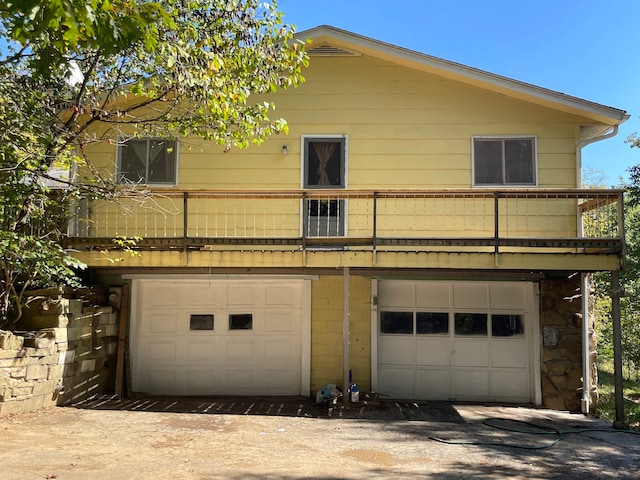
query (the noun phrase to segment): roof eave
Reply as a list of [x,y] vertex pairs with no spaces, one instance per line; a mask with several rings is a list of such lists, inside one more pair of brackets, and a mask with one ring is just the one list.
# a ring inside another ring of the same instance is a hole
[[324,25],[297,33],[298,38],[309,39],[314,43],[329,41],[341,47],[404,65],[506,95],[584,117],[595,122],[607,125],[619,125],[629,118],[628,114],[623,110],[603,105],[559,92],[520,81],[440,58],[387,43],[334,27]]

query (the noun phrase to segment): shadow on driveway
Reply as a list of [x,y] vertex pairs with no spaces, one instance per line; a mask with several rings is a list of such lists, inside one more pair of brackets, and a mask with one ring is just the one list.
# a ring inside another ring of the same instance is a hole
[[200,414],[237,415],[257,415],[297,417],[358,419],[389,421],[412,421],[458,423],[465,423],[465,419],[459,414],[453,404],[445,402],[418,402],[398,400],[387,400],[347,405],[340,403],[334,406],[327,403],[316,404],[314,400],[304,397],[262,397],[220,396],[204,397],[194,396],[190,397],[156,396],[144,395],[126,399],[119,399],[114,396],[101,396],[69,405],[70,407],[82,409],[163,412]]

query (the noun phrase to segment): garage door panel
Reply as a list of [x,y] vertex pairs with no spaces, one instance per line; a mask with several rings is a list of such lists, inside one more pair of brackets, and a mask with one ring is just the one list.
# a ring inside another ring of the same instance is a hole
[[187,340],[186,345],[186,360],[211,360],[215,359],[216,351],[215,341],[211,340]]
[[380,384],[378,389],[382,394],[392,395],[397,398],[414,398],[414,369],[409,369],[393,368],[385,367],[383,370],[383,375],[380,375]]
[[521,371],[492,371],[490,377],[490,389],[496,396],[505,397],[512,397],[514,401],[529,401],[530,395],[530,382],[529,375]]
[[149,308],[176,306],[179,304],[179,290],[176,285],[172,284],[158,283],[153,283],[145,286],[143,293],[145,297],[144,301]]
[[456,309],[472,309],[476,308],[485,309],[489,307],[488,286],[482,283],[462,283],[453,285],[453,307]]
[[431,338],[417,338],[416,359],[416,365],[421,366],[425,366],[429,365],[434,366],[449,366],[451,363],[451,349],[449,337],[438,337],[437,339]]
[[526,295],[523,284],[495,284],[490,286],[490,304],[492,309],[525,309],[527,304]]
[[450,284],[446,283],[426,282],[421,282],[416,284],[415,290],[416,292],[416,307],[423,308],[436,309],[440,308],[449,309],[451,305],[451,293]]
[[298,350],[294,348],[291,342],[279,340],[273,340],[265,339],[264,343],[265,349],[265,360],[270,363],[297,365],[300,361],[300,354]]
[[265,317],[265,326],[264,328],[265,332],[280,332],[287,333],[299,330],[299,324],[296,325],[294,312],[288,311],[267,311]]
[[383,336],[380,337],[379,360],[382,365],[409,365],[413,366],[415,362],[415,342],[413,337],[403,336]]
[[453,357],[453,364],[457,367],[489,367],[489,345],[488,341],[456,341]]
[[178,394],[176,380],[178,376],[175,370],[168,370],[149,369],[147,377],[148,392],[156,394]]
[[419,368],[416,372],[416,383],[415,392],[417,397],[426,400],[448,400],[451,394],[451,377],[449,369],[443,370],[431,369],[427,370]]
[[237,339],[229,339],[225,345],[225,355],[223,361],[228,362],[249,364],[253,363],[257,353],[256,342],[252,339],[249,338],[245,340]]
[[177,359],[177,349],[175,340],[160,340],[144,339],[141,346],[143,357],[147,359],[151,362],[175,362]]
[[491,353],[492,359],[491,366],[496,367],[527,368],[529,364],[528,357],[522,354],[527,351],[526,341],[522,340],[507,339],[492,342]]
[[301,303],[301,297],[299,289],[292,285],[285,285],[279,286],[275,285],[265,286],[265,304],[268,306],[278,306],[299,307]]
[[178,332],[178,318],[176,313],[168,313],[148,312],[143,315],[143,324],[146,327],[143,333],[148,334],[173,334]]
[[[264,370],[265,389],[269,394],[276,395],[288,395],[295,394],[300,390],[297,386],[297,382],[294,381],[295,376],[292,376],[290,370],[286,369],[274,369],[270,368]],[[298,377],[300,374],[299,368],[297,371]]]
[[414,305],[414,288],[412,283],[400,281],[385,281],[384,288],[379,291],[379,304],[391,307],[396,307],[410,305]]
[[188,392],[206,394],[214,389],[215,383],[215,373],[211,370],[195,370],[189,369],[184,376],[185,380],[184,390]]
[[453,372],[453,393],[454,397],[460,399],[469,398],[488,397],[490,392],[489,387],[489,372],[481,370],[464,370],[460,369]]
[[181,304],[185,306],[200,306],[204,305],[216,307],[220,307],[226,305],[226,288],[218,284],[189,284],[187,288],[180,288],[181,292]]
[[261,295],[265,289],[261,289],[256,285],[229,285],[227,292],[227,304],[231,306],[250,306],[254,307],[256,306],[260,307],[264,305],[264,295]]
[[224,393],[229,394],[248,394],[255,393],[256,388],[264,389],[263,385],[256,385],[256,373],[253,369],[227,368],[224,373],[225,385]]

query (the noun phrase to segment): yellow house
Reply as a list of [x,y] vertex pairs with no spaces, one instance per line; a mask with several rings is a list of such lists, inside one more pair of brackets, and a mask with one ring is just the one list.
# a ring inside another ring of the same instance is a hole
[[[305,84],[273,95],[278,111],[290,124],[289,135],[273,137],[259,147],[225,153],[220,146],[192,138],[132,140],[118,146],[105,143],[92,147],[91,158],[118,178],[140,182],[154,194],[143,202],[133,198],[130,204],[82,203],[70,243],[104,286],[130,284],[129,341],[134,391],[158,394],[199,395],[312,395],[329,382],[348,388],[349,379],[361,388],[404,399],[514,402],[587,412],[593,399],[592,322],[588,313],[588,273],[620,270],[624,257],[623,226],[616,213],[621,211],[622,191],[581,189],[581,149],[588,144],[614,135],[626,112],[322,25],[298,36],[311,39]],[[96,253],[116,236],[140,236],[138,257]]]

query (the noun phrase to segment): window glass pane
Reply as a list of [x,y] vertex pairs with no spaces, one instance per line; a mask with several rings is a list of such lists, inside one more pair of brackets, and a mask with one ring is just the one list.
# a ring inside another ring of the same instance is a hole
[[448,313],[417,312],[416,317],[416,330],[417,334],[447,334],[449,331],[449,317]]
[[229,314],[229,330],[252,330],[252,314]]
[[214,330],[214,314],[190,314],[190,330]]
[[533,143],[533,139],[512,139],[504,141],[505,155],[505,177],[506,183],[521,184],[531,184],[535,183],[534,176]]
[[502,158],[502,140],[496,140],[474,139],[474,168],[475,184],[503,184]]
[[118,176],[119,181],[125,180],[133,183],[154,184],[175,184],[176,180],[177,141],[173,140],[155,139],[141,139],[137,140],[129,140],[120,147],[120,162]]
[[386,311],[381,313],[381,322],[380,329],[381,333],[396,334],[413,334],[413,312],[390,312]]
[[146,173],[146,160],[147,140],[130,140],[120,146],[120,174],[118,180],[121,181],[125,180],[134,183],[145,183]]
[[491,321],[492,323],[492,336],[506,337],[509,336],[520,336],[524,335],[524,323],[522,315],[492,315]]
[[175,183],[175,169],[176,145],[176,141],[160,140],[150,140],[149,145],[149,183]]
[[344,187],[344,139],[306,139],[305,144],[305,187],[329,187],[333,186]]
[[455,313],[455,335],[466,336],[487,336],[487,314],[479,313]]

